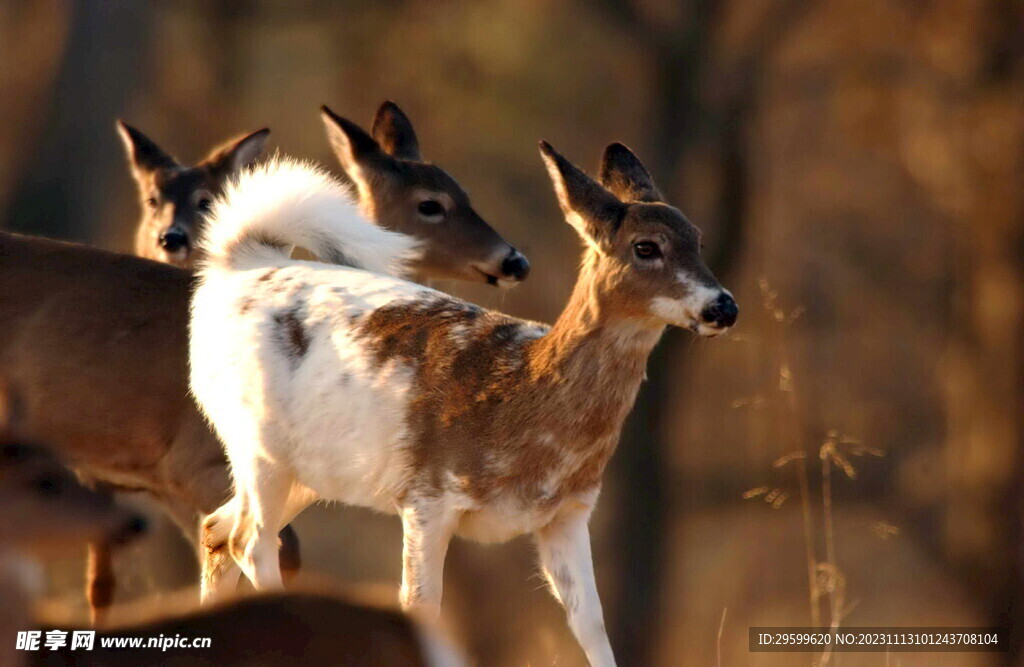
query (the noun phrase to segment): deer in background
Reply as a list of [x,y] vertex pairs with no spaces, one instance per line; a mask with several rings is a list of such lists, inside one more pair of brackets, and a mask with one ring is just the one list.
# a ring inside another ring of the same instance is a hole
[[24,443],[18,436],[19,410],[16,397],[5,388],[0,388],[0,508],[0,592],[0,665],[20,665],[25,653],[14,650],[17,632],[32,629],[30,605],[40,583],[37,560],[62,555],[88,541],[125,543],[138,537],[145,529],[146,523],[143,517],[113,503],[110,497],[85,487],[45,448]]
[[[194,278],[190,272],[168,265],[76,245],[0,233],[0,364],[23,391],[26,406],[25,427],[58,450],[83,477],[114,489],[145,492],[159,502],[190,540],[195,542],[200,518],[219,508],[230,494],[231,482],[222,448],[189,397],[187,347],[188,304]],[[508,287],[525,278],[530,267],[524,258],[476,213],[458,184],[440,168],[411,158],[418,141],[410,121],[394,103],[386,103],[378,110],[372,137],[351,122],[324,109],[324,122],[338,156],[357,184],[358,207],[373,213],[380,227],[399,226],[419,242],[422,260],[404,267],[414,275],[426,277],[456,277]],[[109,544],[100,543],[90,546],[86,592],[97,621],[112,602],[116,582]],[[291,572],[299,566],[298,540],[290,527],[282,527],[282,567]],[[442,213],[427,202],[440,202]]]
[[[337,188],[321,174],[290,163],[273,164],[242,177],[215,206],[203,243],[207,254],[193,302],[190,339],[191,389],[224,443],[234,478],[235,497],[204,522],[203,539],[211,550],[224,549],[259,590],[280,588],[276,532],[313,501],[325,498],[400,515],[404,533],[401,604],[435,612],[440,606],[444,557],[452,535],[498,543],[528,532],[534,536],[545,575],[566,610],[571,627],[592,665],[614,665],[593,573],[588,524],[601,487],[601,478],[644,375],[646,360],[667,325],[684,327],[706,337],[721,334],[736,322],[738,306],[700,258],[700,233],[679,210],[665,203],[640,161],[620,143],[605,150],[598,184],[542,141],[541,152],[565,216],[586,244],[580,275],[567,307],[552,327],[488,311],[432,289],[385,275],[390,269],[417,256],[408,239],[383,232],[339,211]],[[281,249],[301,245],[320,259],[347,266],[293,260]],[[210,591],[237,575],[235,569],[204,572]],[[353,239],[368,252],[348,251]]]
[[270,130],[266,128],[233,139],[215,149],[194,166],[183,166],[148,137],[122,120],[117,120],[116,127],[125,148],[132,174],[137,186],[141,205],[141,217],[136,229],[135,252],[139,256],[191,269],[195,262],[194,245],[201,231],[204,219],[214,198],[219,195],[227,181],[241,169],[254,163],[263,151]]
[[423,161],[417,136],[410,120],[394,102],[386,101],[378,109],[372,125],[372,136],[353,123],[337,115],[326,106],[321,107],[323,121],[331,144],[345,174],[356,186],[359,208],[365,218],[391,230],[415,237],[423,242],[415,264],[408,267],[414,276],[424,278],[450,278],[510,288],[528,277],[529,263],[522,254],[503,240],[475,211],[466,193],[454,178],[438,166]]
[[[423,161],[416,132],[406,114],[393,102],[387,101],[378,108],[370,134],[323,106],[322,115],[327,135],[347,177],[355,184],[361,209],[368,218],[394,230],[429,240],[416,271],[423,277],[485,281],[493,285],[511,286],[526,278],[530,267],[525,257],[501,238],[474,210],[468,196],[455,179],[441,168]],[[265,128],[226,142],[193,167],[184,167],[138,130],[119,120],[117,124],[140,195],[142,215],[137,228],[135,253],[140,256],[191,269],[199,258],[194,249],[213,201],[233,177],[260,158],[270,131]]]
[[[141,661],[194,663],[196,659],[216,665],[290,665],[303,660],[314,664],[395,665],[450,667],[462,664],[460,656],[434,627],[391,609],[350,601],[338,596],[302,592],[244,598],[223,606],[159,617],[98,632],[91,651],[54,650],[15,651],[16,633],[40,627],[30,608],[38,593],[38,561],[62,555],[88,541],[128,542],[139,536],[145,528],[145,519],[112,502],[109,496],[86,488],[45,448],[24,444],[10,431],[12,403],[7,392],[0,392],[0,504],[5,510],[0,516],[0,601],[0,665],[33,664],[139,665]],[[106,637],[210,637],[213,644],[208,648],[167,652],[160,649],[108,649],[102,644]],[[69,632],[76,629],[63,620],[44,624],[44,629],[57,628]]]

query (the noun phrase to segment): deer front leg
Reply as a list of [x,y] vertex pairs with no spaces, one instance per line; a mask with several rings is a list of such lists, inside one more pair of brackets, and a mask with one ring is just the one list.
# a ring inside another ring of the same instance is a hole
[[457,513],[444,505],[443,499],[418,497],[405,500],[399,508],[402,521],[404,538],[402,583],[400,598],[402,609],[416,608],[430,615],[438,615],[442,596],[444,559],[457,519]]
[[570,627],[585,653],[591,665],[595,667],[608,667],[616,664],[604,624],[602,609],[596,586],[592,562],[588,524],[589,511],[575,513],[568,517],[556,521],[535,534],[542,567],[554,593],[566,610]]
[[293,476],[290,470],[279,464],[263,459],[257,459],[245,479],[245,483],[240,489],[245,495],[236,499],[236,518],[230,533],[228,543],[230,553],[257,590],[281,590],[283,585],[278,548],[278,532],[288,521],[288,502],[293,484]]

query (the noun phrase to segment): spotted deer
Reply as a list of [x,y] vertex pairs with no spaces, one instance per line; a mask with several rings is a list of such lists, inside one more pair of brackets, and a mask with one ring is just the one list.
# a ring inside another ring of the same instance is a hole
[[[665,203],[640,161],[621,143],[607,147],[597,183],[542,141],[541,150],[565,217],[586,243],[581,270],[568,305],[552,327],[516,319],[385,274],[390,267],[416,256],[408,239],[378,232],[372,253],[348,253],[348,238],[364,238],[373,228],[355,218],[342,221],[332,214],[337,202],[330,184],[292,164],[247,176],[215,206],[204,244],[208,255],[193,302],[190,341],[192,391],[224,443],[234,478],[235,497],[205,521],[203,539],[210,550],[225,550],[259,590],[281,587],[275,540],[278,529],[316,499],[340,501],[400,515],[404,533],[402,605],[436,611],[441,602],[443,561],[452,535],[496,543],[528,532],[534,536],[547,579],[567,612],[569,623],[592,665],[614,665],[594,579],[587,523],[601,487],[601,478],[644,375],[646,359],[667,325],[684,327],[706,337],[722,333],[736,322],[737,305],[700,258],[700,233],[679,210]],[[322,260],[346,259],[347,266],[292,260],[280,248],[301,244]],[[227,567],[206,573],[211,591],[238,574]]]
[[[66,457],[75,470],[93,483],[120,490],[143,491],[158,501],[190,540],[195,541],[200,518],[221,507],[231,487],[223,450],[188,396],[187,333],[188,303],[193,284],[193,273],[172,266],[77,245],[0,233],[0,366],[22,387],[27,408],[26,426]],[[418,241],[421,254],[404,268],[415,278],[461,278],[510,288],[528,276],[529,262],[479,216],[456,181],[439,167],[421,161],[416,134],[407,116],[391,101],[378,109],[371,135],[325,108],[323,114],[327,133],[346,172],[357,185],[352,202],[347,191],[339,193],[344,210],[362,209],[379,227],[400,229]],[[112,553],[105,543],[90,547],[86,591],[97,621],[111,604],[116,585]],[[290,527],[282,528],[282,560],[288,571],[299,567],[298,540]]]
[[184,166],[147,136],[122,120],[117,120],[116,128],[125,148],[130,168],[140,198],[141,216],[136,229],[135,252],[139,256],[188,268],[192,267],[196,259],[193,249],[212,201],[222,190],[225,183],[241,169],[254,163],[263,151],[270,130],[266,128],[233,139],[216,148],[194,166]]

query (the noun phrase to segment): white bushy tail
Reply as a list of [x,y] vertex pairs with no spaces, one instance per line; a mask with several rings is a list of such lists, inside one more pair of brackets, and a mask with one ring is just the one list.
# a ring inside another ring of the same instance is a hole
[[345,187],[324,170],[310,164],[286,158],[276,158],[243,172],[225,190],[213,207],[202,243],[209,268],[243,269],[277,262],[288,257],[293,247],[302,247],[323,262],[348,266],[378,273],[399,274],[409,260],[415,256],[417,243],[412,237],[380,228],[362,216]]

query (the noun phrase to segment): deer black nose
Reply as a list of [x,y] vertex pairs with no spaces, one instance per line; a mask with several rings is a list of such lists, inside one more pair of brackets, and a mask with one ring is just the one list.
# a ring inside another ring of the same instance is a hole
[[188,245],[188,237],[182,232],[174,230],[170,230],[161,234],[159,238],[160,246],[168,252],[174,252]]
[[717,298],[712,303],[705,307],[701,313],[701,318],[707,323],[722,327],[730,327],[736,322],[738,315],[738,306],[732,296],[725,292],[721,292]]
[[503,260],[501,269],[504,274],[520,281],[524,280],[528,275],[530,268],[528,260],[518,251],[513,249],[507,257]]

